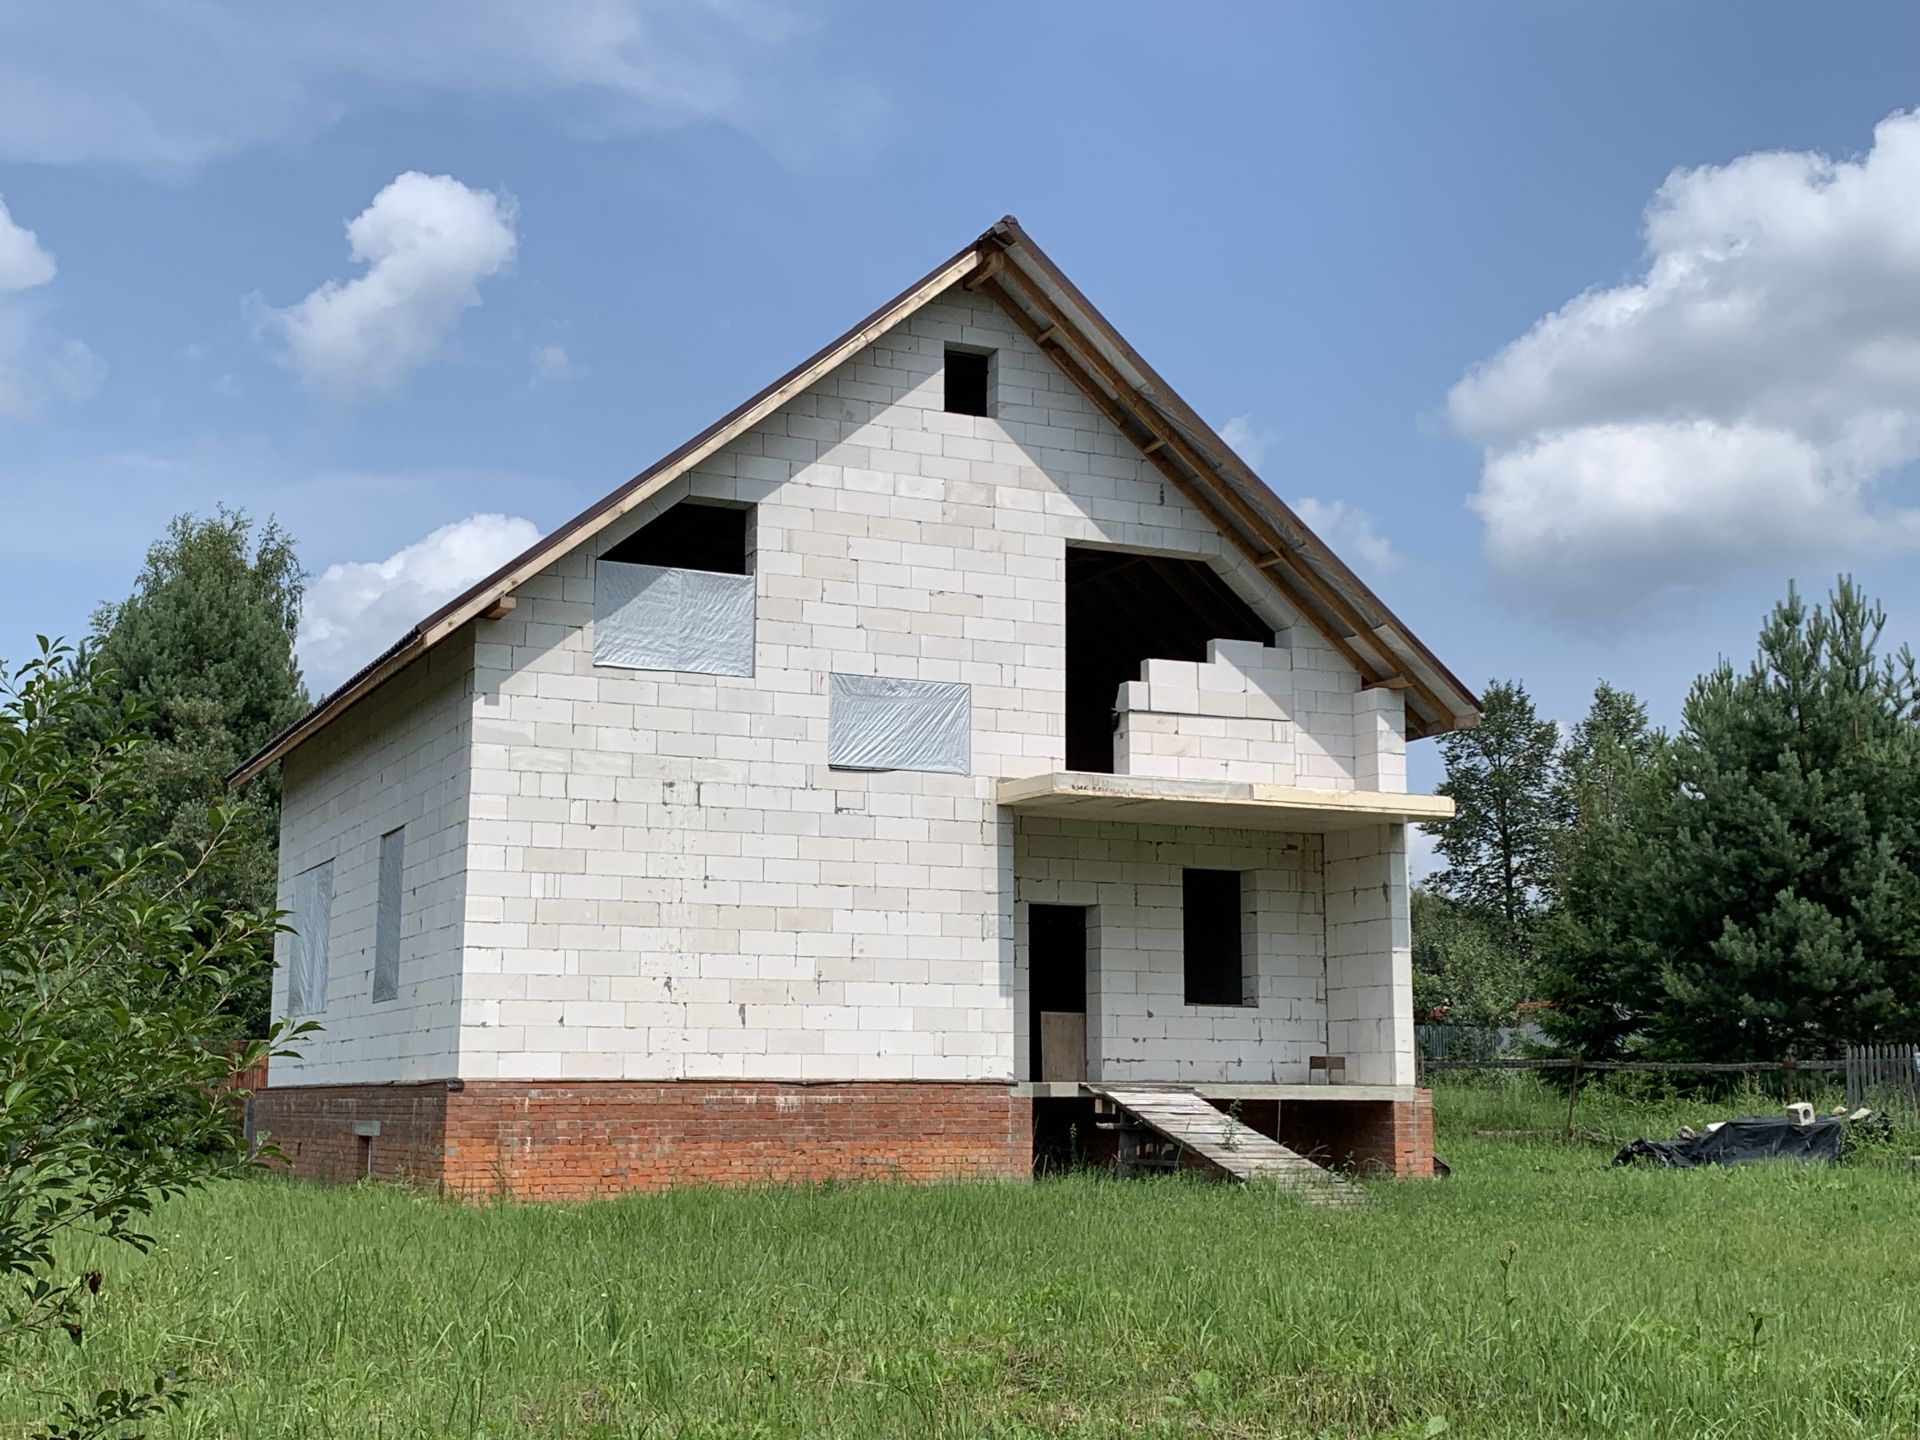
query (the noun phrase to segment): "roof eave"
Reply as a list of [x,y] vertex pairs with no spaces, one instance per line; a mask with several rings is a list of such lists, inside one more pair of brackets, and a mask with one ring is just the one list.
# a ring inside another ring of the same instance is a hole
[[974,271],[998,251],[996,226],[692,439],[435,611],[380,657],[350,678],[225,777],[229,790],[244,785],[421,654],[475,618],[551,562],[641,504],[800,391]]
[[[1423,702],[1408,708],[1423,734],[1477,723],[1481,703],[1143,359],[1009,215],[877,310],[674,451],[428,616],[230,773],[225,781],[232,790],[252,779],[434,646],[478,617],[547,565],[632,510],[957,282],[978,285],[1005,305],[1010,303],[997,275],[1018,265],[1021,279],[1040,285],[1067,313],[1069,337],[1119,372],[1138,403],[1150,407],[1204,461],[1231,508],[1263,512],[1293,554],[1317,573],[1294,602],[1328,638],[1349,629],[1335,644],[1353,656],[1355,641],[1376,655],[1378,666],[1361,665],[1363,683],[1392,684],[1402,679]],[[1313,608],[1330,585],[1339,596],[1332,608],[1355,618],[1350,626]]]
[[[1426,732],[1470,727],[1479,721],[1480,701],[1240,457],[1149,364],[1012,218],[1008,217],[988,235],[1006,247],[1010,261],[1042,289],[1080,335],[1133,390],[1138,401],[1179,432],[1223,485],[1232,486],[1242,501],[1267,514],[1288,546],[1329,586],[1337,590],[1352,621],[1343,639],[1362,643],[1381,662],[1378,674],[1362,677],[1382,684],[1404,679],[1423,694]],[[1325,632],[1336,616],[1309,613],[1307,618]],[[1309,592],[1292,598],[1312,611],[1316,598]]]

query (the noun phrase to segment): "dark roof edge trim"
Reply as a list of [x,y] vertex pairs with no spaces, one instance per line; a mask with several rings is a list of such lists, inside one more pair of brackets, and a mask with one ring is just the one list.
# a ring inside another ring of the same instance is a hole
[[999,247],[1003,221],[688,441],[419,622],[386,651],[340,685],[228,774],[225,785],[233,790],[260,773],[497,598],[654,493],[757,418],[762,408],[813,382],[964,277]]
[[[1018,247],[1100,332],[1100,336],[1152,385],[1155,399],[1181,425],[1205,440],[1229,475],[1257,504],[1277,514],[1306,543],[1300,548],[1336,582],[1378,617],[1378,628],[1390,629],[1444,684],[1466,702],[1467,712],[1476,715],[1482,708],[1478,695],[1462,682],[1274,491],[1141,355],[1010,215],[988,233],[1005,245]],[[1457,727],[1457,717],[1438,717],[1442,729]],[[1364,634],[1359,637],[1378,650],[1382,647],[1376,635]]]

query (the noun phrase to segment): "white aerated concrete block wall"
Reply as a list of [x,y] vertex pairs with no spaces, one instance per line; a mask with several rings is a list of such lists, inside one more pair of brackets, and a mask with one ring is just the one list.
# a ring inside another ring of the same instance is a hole
[[[478,627],[471,881],[461,1074],[474,1077],[1011,1079],[1015,1078],[1014,844],[993,792],[997,779],[1064,769],[1064,547],[1085,542],[1207,559],[1330,683],[1338,658],[1291,613],[1268,583],[985,297],[953,292],[892,332],[650,502],[518,590],[515,612]],[[596,668],[592,653],[593,557],[688,494],[755,505],[756,665],[750,678]],[[973,774],[836,771],[827,765],[827,676],[838,671],[972,686]],[[996,415],[976,418],[943,411],[943,348],[951,342],[995,350]],[[1221,1071],[1252,1064],[1246,1034],[1168,1037],[1160,1054]],[[1350,747],[1351,709],[1334,744]]]
[[[1309,1056],[1324,1052],[1327,1030],[1320,836],[1083,821],[1033,816],[1016,822],[1015,871],[1018,898],[1022,903],[1089,906],[1088,1079],[1306,1084]],[[1188,867],[1242,871],[1243,945],[1253,960],[1249,1004],[1194,1006],[1184,1000],[1183,870]],[[1025,1068],[1025,997],[1023,993],[1020,1051]]]
[[1325,854],[1327,1052],[1346,1057],[1346,1078],[1353,1083],[1409,1085],[1414,1083],[1411,999],[1411,944],[1405,832],[1403,825],[1383,825],[1328,833]]
[[[429,1071],[475,1078],[1015,1079],[1021,976],[1015,967],[1015,823],[995,802],[996,781],[1064,769],[1065,546],[1091,544],[1206,559],[1292,648],[1259,657],[1267,685],[1287,675],[1297,784],[1354,785],[1357,675],[988,298],[956,291],[927,307],[644,504],[518,588],[512,613],[474,625],[470,675],[459,703],[413,691],[421,773],[452,763],[464,787],[466,881],[449,936],[465,931],[461,982],[447,976],[412,1034],[330,1009],[315,1078],[378,1079]],[[1324,1032],[1317,842],[1246,836],[1148,844],[1129,826],[1072,863],[1105,870],[1102,933],[1112,1072],[1147,1078],[1297,1078]],[[755,673],[722,676],[597,667],[592,653],[595,557],[688,495],[754,505]],[[1178,925],[1126,938],[1117,915],[1178,905],[1178,868],[1217,851],[1260,873],[1259,1003],[1220,1015],[1174,1016],[1155,1001],[1178,952]],[[291,765],[286,873],[339,850],[335,950],[372,953],[371,902],[377,835],[417,778],[379,758],[391,742],[350,718],[306,750],[334,755],[356,733],[377,755],[304,798]],[[840,771],[827,765],[828,679],[834,672],[971,686],[972,774]],[[995,415],[945,414],[942,351],[950,343],[995,350]],[[1286,745],[1252,687],[1221,690],[1222,734],[1279,771]],[[333,992],[350,1008],[366,984],[336,962]],[[402,992],[428,974],[404,952]],[[407,678],[353,713],[398,702]],[[408,835],[408,871],[434,851]],[[444,1021],[457,1003],[457,1047]]]
[[1290,650],[1241,641],[1216,640],[1209,643],[1207,663],[1149,659],[1143,665],[1141,679],[1121,685],[1117,701],[1119,716],[1115,739],[1115,773],[1154,778],[1294,785],[1296,773],[1295,725],[1292,716],[1292,655]]
[[[323,1027],[298,1041],[299,1058],[274,1058],[269,1082],[278,1085],[435,1079],[457,1074],[463,915],[465,910],[473,646],[466,636],[455,636],[288,756],[283,773],[279,906],[290,907],[292,877],[328,859],[334,863],[326,1009],[309,1017]],[[393,1001],[372,1001],[380,835],[405,826],[398,993]],[[280,935],[272,1002],[275,1019],[288,1014],[287,935]]]

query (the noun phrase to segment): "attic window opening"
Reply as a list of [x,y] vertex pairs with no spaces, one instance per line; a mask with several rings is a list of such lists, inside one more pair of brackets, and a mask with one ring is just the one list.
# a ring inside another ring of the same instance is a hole
[[992,357],[991,352],[979,352],[947,348],[944,359],[945,412],[985,417],[991,413],[989,405]]
[[1203,560],[1068,546],[1066,551],[1065,662],[1065,760],[1069,770],[1113,774],[1115,710],[1120,685],[1139,679],[1145,659],[1206,662],[1210,640],[1245,640],[1271,646],[1275,631]]
[[688,499],[675,505],[633,534],[605,551],[602,558],[615,562],[738,575],[752,574],[752,506]]

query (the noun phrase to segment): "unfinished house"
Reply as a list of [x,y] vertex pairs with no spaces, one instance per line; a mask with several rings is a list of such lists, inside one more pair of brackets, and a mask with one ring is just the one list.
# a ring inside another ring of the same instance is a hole
[[1449,813],[1448,801],[1406,793],[1405,742],[1475,723],[1478,701],[1272,493],[1009,218],[724,418],[415,627],[233,774],[233,784],[284,767],[276,1015],[320,1022],[255,1099],[255,1114],[302,1175],[403,1177],[465,1193],[567,1198],[676,1184],[852,1177],[1020,1176],[1079,1141],[1137,1157],[1208,1156],[1198,1117],[1233,1114],[1227,1148],[1417,1176],[1431,1170],[1429,1103],[1415,1082],[1405,826]]

